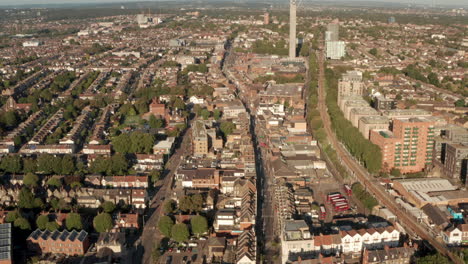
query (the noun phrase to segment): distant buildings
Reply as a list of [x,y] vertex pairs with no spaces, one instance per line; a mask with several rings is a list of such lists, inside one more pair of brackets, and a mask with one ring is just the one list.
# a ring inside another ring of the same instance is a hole
[[42,42],[38,41],[25,41],[27,42],[23,42],[22,45],[24,47],[37,47],[43,44]]
[[270,22],[270,16],[268,12],[265,12],[264,15],[264,25],[268,25]]
[[326,57],[330,59],[340,59],[345,56],[345,42],[343,41],[339,41],[339,26],[338,22],[334,22],[327,25],[327,31],[325,32],[326,52]]
[[339,25],[337,22],[333,22],[327,25],[327,30],[325,33],[325,41],[338,41],[339,39]]

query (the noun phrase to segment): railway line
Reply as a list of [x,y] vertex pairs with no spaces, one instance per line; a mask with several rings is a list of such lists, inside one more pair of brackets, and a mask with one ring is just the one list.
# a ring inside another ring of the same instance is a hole
[[461,260],[448,249],[446,245],[440,242],[431,234],[426,231],[423,227],[418,224],[418,221],[403,211],[391,196],[386,193],[383,187],[379,185],[367,171],[350,156],[340,143],[332,130],[330,117],[328,114],[325,100],[326,94],[324,84],[324,58],[323,53],[321,48],[317,53],[319,67],[318,86],[318,108],[328,138],[333,147],[343,163],[349,170],[353,172],[356,180],[366,187],[369,192],[374,195],[381,204],[388,208],[391,212],[397,216],[398,220],[405,228],[409,229],[427,242],[438,251],[449,258],[455,263],[459,264],[463,264],[462,260]]

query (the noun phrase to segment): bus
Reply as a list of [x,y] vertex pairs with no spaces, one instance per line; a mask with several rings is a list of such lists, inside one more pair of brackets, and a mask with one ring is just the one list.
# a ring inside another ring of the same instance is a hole
[[326,210],[324,206],[320,206],[320,219],[325,219],[326,217]]
[[352,194],[352,190],[349,185],[345,184],[344,187],[345,193],[349,196],[353,195]]
[[335,206],[334,210],[337,212],[340,212],[349,210],[349,205],[343,205],[341,206]]
[[331,193],[333,194],[328,194],[327,199],[329,202],[333,199],[336,198],[340,198],[343,196],[339,193]]
[[342,201],[347,201],[347,199],[343,197],[339,197],[339,198],[332,199],[331,202],[334,203]]
[[345,205],[349,206],[350,205],[346,202],[342,202],[334,204],[335,207],[339,207]]

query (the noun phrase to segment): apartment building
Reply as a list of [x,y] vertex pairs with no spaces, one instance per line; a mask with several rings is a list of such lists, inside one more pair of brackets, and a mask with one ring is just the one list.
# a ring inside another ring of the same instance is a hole
[[27,239],[28,247],[31,250],[43,254],[50,253],[54,254],[75,255],[84,255],[90,245],[87,232],[83,230],[79,232],[75,230],[70,232],[66,230],[62,231],[57,230],[52,232],[48,230],[43,230],[37,229],[31,233]]
[[338,87],[338,95],[339,97],[343,96],[347,96],[356,95],[362,96],[364,91],[364,86],[362,82],[362,72],[356,71],[348,71],[347,73],[343,74],[341,79],[339,80]]
[[392,131],[386,130],[375,130],[371,131],[370,138],[371,142],[379,146],[382,151],[382,167],[384,171],[389,171],[393,168],[397,168],[403,173],[410,173],[422,171],[428,165],[432,163],[432,159],[434,139],[434,122],[426,118],[421,117],[417,118],[395,119],[393,123],[393,127]]
[[445,160],[443,168],[444,174],[449,177],[454,179],[461,180],[465,184],[467,184],[466,177],[467,179],[468,161],[468,143],[451,143],[447,144],[445,154]]
[[304,220],[284,220],[284,226],[283,235],[281,236],[282,258],[282,263],[286,263],[291,255],[309,254],[314,251],[314,241],[307,224]]
[[193,152],[194,156],[200,156],[207,155],[209,150],[209,145],[208,134],[205,125],[202,121],[196,121],[193,126],[192,129],[192,138]]
[[359,119],[358,124],[358,128],[361,133],[366,139],[370,139],[370,131],[373,130],[386,130],[389,128],[389,124],[390,122],[388,117],[382,116],[364,116]]
[[9,223],[2,223],[4,224],[0,224],[0,264],[11,264],[12,262],[12,235],[11,224]]

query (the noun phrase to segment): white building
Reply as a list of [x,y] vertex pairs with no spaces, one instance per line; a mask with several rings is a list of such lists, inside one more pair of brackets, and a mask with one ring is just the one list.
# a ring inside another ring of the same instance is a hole
[[189,102],[194,105],[199,104],[204,104],[205,102],[204,98],[196,96],[192,96],[189,98]]
[[327,41],[326,44],[326,57],[330,59],[340,59],[345,56],[345,42],[343,41]]
[[22,43],[22,46],[25,47],[37,47],[43,44],[39,41],[26,41]]

